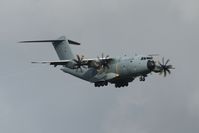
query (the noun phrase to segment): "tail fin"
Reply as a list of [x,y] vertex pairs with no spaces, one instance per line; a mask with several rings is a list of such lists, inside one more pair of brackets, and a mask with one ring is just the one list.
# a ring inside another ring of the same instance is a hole
[[64,36],[61,37],[57,39],[59,40],[63,40],[61,41],[56,41],[52,42],[53,45],[55,49],[60,60],[74,59],[74,56],[70,47],[69,46],[70,40],[66,40]]
[[68,40],[63,36],[61,37],[56,40],[46,40],[30,41],[22,41],[19,43],[31,43],[46,42],[51,42],[53,45],[55,49],[60,60],[66,60],[73,59],[75,58],[70,47],[69,48],[69,44],[80,45],[80,43],[70,40]]

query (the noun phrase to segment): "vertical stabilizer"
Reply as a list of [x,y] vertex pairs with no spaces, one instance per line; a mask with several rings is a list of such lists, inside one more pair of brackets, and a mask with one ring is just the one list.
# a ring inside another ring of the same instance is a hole
[[69,40],[68,40],[63,36],[57,39],[58,40],[63,40],[61,41],[56,41],[52,42],[53,45],[55,49],[60,60],[63,60],[74,59],[74,56],[71,49],[69,45]]

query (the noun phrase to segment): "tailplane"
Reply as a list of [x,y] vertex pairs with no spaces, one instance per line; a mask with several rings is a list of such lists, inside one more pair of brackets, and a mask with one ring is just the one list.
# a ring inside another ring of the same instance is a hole
[[61,37],[56,40],[44,40],[28,41],[22,41],[19,43],[36,43],[47,42],[51,42],[53,45],[54,49],[55,49],[58,56],[60,60],[68,60],[73,59],[75,58],[69,45],[69,44],[80,45],[80,43],[70,40],[67,39],[63,36]]

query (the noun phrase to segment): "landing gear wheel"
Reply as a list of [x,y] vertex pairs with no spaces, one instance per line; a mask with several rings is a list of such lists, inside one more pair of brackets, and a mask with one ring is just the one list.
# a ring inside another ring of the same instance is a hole
[[145,76],[140,76],[140,81],[145,81]]
[[126,81],[125,86],[128,86],[128,82],[127,83]]
[[95,88],[96,87],[100,87],[99,83],[95,82],[97,83],[94,83]]
[[116,83],[115,86],[116,88],[120,88],[121,86],[121,84]]
[[94,85],[96,87],[107,86],[108,84],[108,82],[106,81],[103,81],[99,82],[95,82]]
[[128,82],[117,82],[116,84],[115,82],[115,87],[118,88],[128,86]]

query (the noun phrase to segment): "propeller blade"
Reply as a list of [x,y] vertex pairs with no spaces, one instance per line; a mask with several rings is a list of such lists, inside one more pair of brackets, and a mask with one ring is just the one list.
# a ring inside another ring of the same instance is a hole
[[104,53],[102,53],[102,60],[104,57]]
[[77,56],[77,60],[80,61],[80,56],[79,55],[75,55]]
[[162,66],[162,65],[158,60],[158,64],[160,65],[161,68]]
[[75,59],[72,60],[76,63],[77,63],[79,62]]
[[165,70],[170,74],[171,74],[171,71],[168,69]]
[[148,56],[154,57],[155,56],[159,56],[159,54],[149,54]]
[[167,69],[176,69],[171,65],[166,66],[169,68]]
[[165,69],[164,72],[164,77],[166,77],[167,73]]
[[100,58],[101,57],[97,56],[97,59],[100,60]]
[[82,66],[81,68],[80,66],[80,71],[83,72]]
[[162,65],[166,65],[164,63],[164,56],[162,59]]
[[88,67],[85,66],[81,66],[86,69]]
[[106,58],[107,60],[109,57],[109,55],[107,55]]
[[162,75],[163,71],[163,70],[159,72],[159,75]]
[[166,66],[170,60],[168,59],[165,64]]

